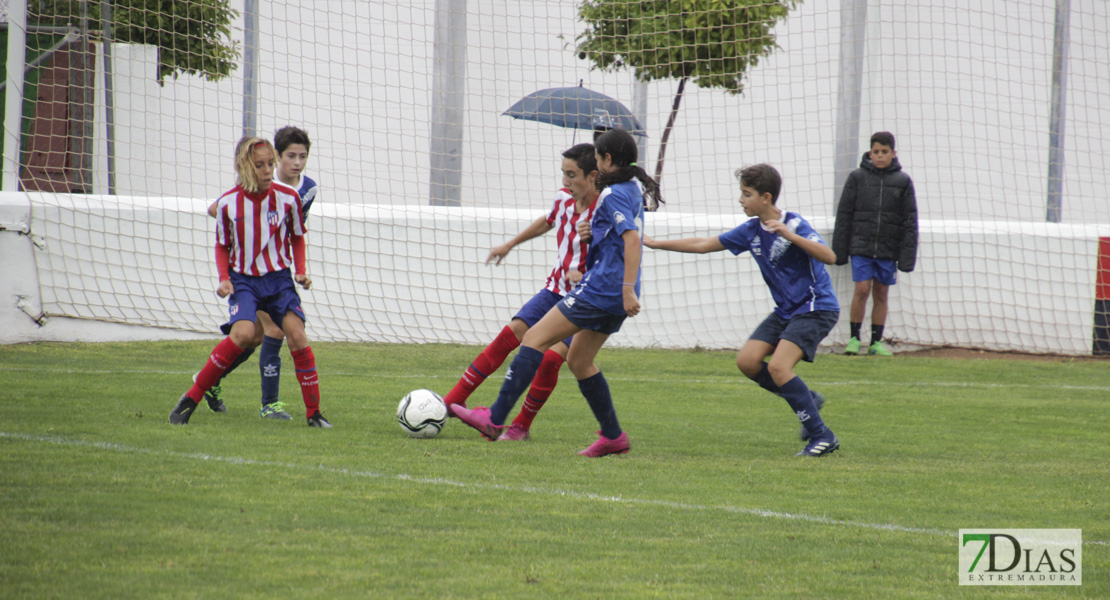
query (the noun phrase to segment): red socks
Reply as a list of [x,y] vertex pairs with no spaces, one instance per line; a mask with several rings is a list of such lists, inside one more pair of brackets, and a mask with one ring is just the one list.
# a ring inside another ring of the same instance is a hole
[[302,349],[291,353],[295,366],[296,376],[300,385],[306,410],[306,418],[311,417],[319,410],[319,384],[314,355],[309,345]]
[[197,376],[196,380],[186,395],[198,404],[207,390],[219,383],[220,379],[235,360],[244,351],[231,341],[230,337],[226,337],[214,348],[206,364]]
[[489,344],[467,369],[459,381],[444,399],[446,404],[456,403],[465,406],[469,396],[486,378],[500,367],[510,353],[520,345],[520,341],[508,326],[505,326],[494,341]]
[[555,351],[549,350],[545,353],[520,412],[514,420],[513,424],[529,429],[535,416],[552,393],[557,383],[559,371],[565,359]]

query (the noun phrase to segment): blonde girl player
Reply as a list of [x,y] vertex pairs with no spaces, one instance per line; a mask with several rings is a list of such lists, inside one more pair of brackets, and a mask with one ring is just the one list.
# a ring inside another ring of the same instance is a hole
[[[460,379],[444,399],[449,406],[455,404],[465,407],[467,399],[486,378],[500,367],[508,355],[519,346],[525,333],[543,317],[581,279],[586,267],[588,244],[577,232],[577,223],[590,221],[598,194],[595,184],[598,173],[593,144],[584,143],[572,147],[562,154],[563,188],[557,193],[550,211],[537,219],[508,242],[492,249],[486,262],[499,264],[515,246],[557,228],[555,239],[558,250],[557,260],[542,289],[518,311],[511,321],[469,366]],[[530,438],[530,428],[535,417],[555,388],[559,371],[566,358],[570,343],[569,338],[555,344],[545,352],[520,413],[498,439],[504,441],[522,441]]]
[[601,190],[591,222],[580,225],[580,233],[591,236],[586,272],[581,282],[524,335],[520,350],[513,360],[504,380],[497,400],[491,408],[479,407],[471,410],[456,404],[449,406],[454,415],[489,439],[496,439],[505,428],[504,420],[539,368],[546,350],[567,337],[575,336],[565,360],[578,381],[579,387],[601,427],[599,439],[579,454],[590,458],[629,452],[629,437],[620,427],[607,382],[594,362],[597,353],[610,335],[618,331],[625,319],[639,314],[641,239],[645,197],[652,206],[661,200],[656,182],[636,165],[637,147],[632,135],[622,130],[610,130],[594,141],[599,174],[596,187]]
[[[220,328],[228,336],[217,345],[191,387],[179,400],[169,416],[171,424],[187,424],[205,392],[219,381],[227,370],[254,340],[256,311],[266,311],[288,339],[303,397],[308,426],[326,428],[333,427],[321,414],[319,406],[319,385],[314,356],[305,332],[305,319],[294,281],[306,289],[310,288],[311,280],[306,273],[305,231],[301,203],[295,190],[273,179],[277,152],[269,141],[256,137],[244,137],[237,146],[235,156],[236,186],[217,200],[216,263],[220,279],[217,295],[228,298],[230,321]],[[295,267],[295,275],[290,275],[290,266]]]
[[[259,368],[261,379],[261,402],[260,417],[287,421],[292,418],[279,398],[281,363],[280,351],[284,340],[284,334],[265,311],[258,311],[255,332],[251,346],[226,371],[225,376],[233,371],[253,353],[255,347],[260,347]],[[311,147],[311,140],[305,130],[292,126],[285,126],[274,133],[274,145],[278,155],[277,180],[297,191],[302,205],[302,212],[306,222],[311,207],[318,194],[318,186],[316,182],[303,174]],[[222,386],[218,383],[206,392],[205,397],[210,407],[217,412],[227,412],[222,397]],[[212,203],[208,210],[212,218],[216,216],[218,201]]]

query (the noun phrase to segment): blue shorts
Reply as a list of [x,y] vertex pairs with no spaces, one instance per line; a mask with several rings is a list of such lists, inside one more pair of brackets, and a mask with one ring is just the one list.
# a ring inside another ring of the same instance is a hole
[[[558,303],[563,297],[545,288],[539,292],[522,307],[513,318],[522,320],[531,328]],[[569,347],[573,337],[569,337],[562,341]]]
[[776,347],[780,340],[787,340],[798,346],[804,352],[804,361],[813,362],[818,344],[832,331],[839,319],[839,311],[820,310],[799,314],[787,320],[774,313],[768,316],[751,335],[751,339],[764,342]]
[[285,269],[259,277],[249,276],[233,271],[229,275],[235,291],[228,298],[230,320],[219,328],[225,335],[229,334],[234,323],[243,320],[255,321],[257,311],[266,311],[277,326],[281,327],[285,314],[291,311],[306,322],[305,316],[289,270]]
[[884,285],[891,286],[896,284],[896,261],[892,259],[880,259],[854,255],[850,256],[854,283],[874,280]]
[[565,317],[576,326],[604,334],[612,334],[620,330],[621,326],[627,315],[615,315],[599,308],[572,295],[566,295],[556,306]]

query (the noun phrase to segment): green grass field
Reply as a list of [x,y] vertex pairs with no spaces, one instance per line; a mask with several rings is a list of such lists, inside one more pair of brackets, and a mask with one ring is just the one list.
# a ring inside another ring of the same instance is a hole
[[[787,405],[739,375],[731,352],[604,349],[599,357],[633,450],[627,455],[588,460],[575,454],[594,440],[596,425],[568,370],[535,424],[531,442],[493,444],[453,419],[435,440],[410,440],[394,422],[395,405],[408,390],[426,386],[444,394],[480,348],[443,345],[316,344],[324,411],[336,429],[311,430],[298,409],[291,423],[258,418],[258,372],[255,358],[224,382],[230,413],[218,416],[202,406],[184,428],[168,425],[167,415],[214,344],[210,342],[0,346],[0,598],[851,598],[1110,597],[1110,365],[1106,362],[979,360],[821,356],[798,372],[830,398],[823,415],[842,439],[842,451],[823,459],[798,459],[797,423]],[[962,528],[1076,528],[1084,530],[1082,587],[962,587],[957,584],[957,531]],[[287,350],[282,392],[287,405],[301,406]],[[500,384],[500,372],[472,397],[471,406],[491,403]]]

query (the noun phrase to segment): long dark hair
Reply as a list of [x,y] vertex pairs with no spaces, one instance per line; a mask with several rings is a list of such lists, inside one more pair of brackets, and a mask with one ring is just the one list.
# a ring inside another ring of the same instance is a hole
[[646,210],[655,211],[659,205],[664,203],[658,183],[641,167],[636,164],[638,153],[636,142],[629,132],[619,129],[613,129],[598,137],[594,142],[596,153],[600,156],[611,155],[614,170],[608,173],[600,173],[595,184],[599,192],[606,187],[636,178],[640,181],[644,189],[644,205]]

